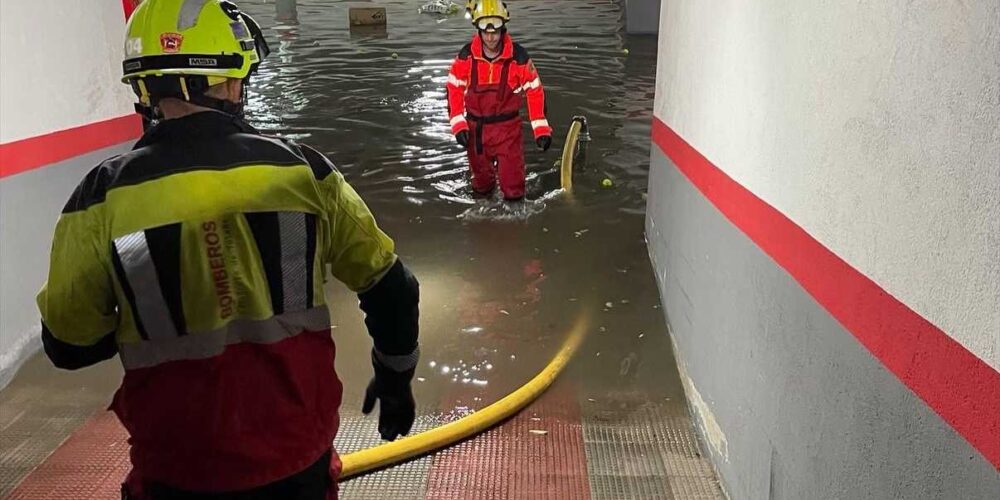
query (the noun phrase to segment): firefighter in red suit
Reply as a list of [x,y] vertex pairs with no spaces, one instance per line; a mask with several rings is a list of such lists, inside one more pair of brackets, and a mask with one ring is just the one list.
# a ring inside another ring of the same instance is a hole
[[452,66],[447,82],[450,123],[457,142],[467,150],[472,176],[472,189],[477,195],[491,195],[497,184],[497,173],[504,198],[511,201],[523,199],[525,192],[525,167],[522,143],[522,125],[520,111],[523,101],[527,99],[528,113],[537,146],[544,151],[550,148],[552,131],[545,116],[544,92],[537,71],[526,50],[513,41],[506,28],[509,16],[506,6],[499,0],[482,0],[471,3],[469,12],[478,31],[472,42],[463,47]]

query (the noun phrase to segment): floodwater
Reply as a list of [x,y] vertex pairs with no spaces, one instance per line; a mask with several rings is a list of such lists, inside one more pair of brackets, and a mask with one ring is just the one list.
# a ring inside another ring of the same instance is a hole
[[[421,341],[423,356],[414,385],[423,423],[483,408],[533,377],[557,351],[576,321],[585,322],[587,339],[558,383],[575,397],[584,416],[656,403],[684,415],[684,396],[670,345],[643,234],[656,58],[656,37],[626,37],[621,2],[605,0],[560,1],[530,0],[511,2],[511,34],[532,54],[546,91],[549,121],[555,129],[553,148],[544,154],[536,149],[525,124],[525,146],[528,176],[527,202],[516,206],[471,197],[465,154],[450,135],[444,87],[451,61],[474,32],[464,17],[417,13],[423,1],[383,0],[389,22],[384,29],[350,31],[347,2],[324,0],[242,0],[239,4],[263,25],[273,52],[250,87],[249,120],[263,131],[297,139],[327,154],[369,205],[383,229],[395,239],[398,253],[422,282]],[[0,399],[9,409],[61,390],[74,408],[62,436],[108,401],[120,378],[120,367],[111,362],[73,374],[53,371],[41,356],[30,361]],[[354,296],[334,282],[328,287],[338,350],[337,369],[345,384],[344,415],[356,414],[371,371],[368,352],[371,346]],[[560,191],[558,162],[568,126],[577,114],[587,117],[592,140],[580,154],[572,196]]]
[[[649,398],[682,398],[675,376],[644,240],[643,227],[656,56],[656,38],[624,36],[621,4],[607,1],[511,1],[511,35],[532,54],[546,91],[548,118],[555,129],[553,148],[543,154],[534,146],[528,126],[524,126],[528,184],[527,202],[514,205],[472,198],[465,154],[450,135],[444,86],[452,59],[475,32],[463,17],[417,13],[421,1],[384,1],[388,22],[384,29],[351,31],[345,1],[243,1],[240,6],[264,24],[273,51],[252,88],[249,115],[259,129],[300,140],[327,154],[364,198],[422,283],[422,342],[424,356],[417,395],[437,407],[478,408],[525,382],[557,351],[571,325],[582,314],[587,314],[589,338],[570,371],[591,400],[602,392],[647,390]],[[340,359],[337,365],[346,384],[348,402],[360,397],[369,369],[364,351],[370,347],[353,300],[340,286],[331,287]],[[576,115],[586,116],[593,137],[580,158],[572,197],[559,190],[559,161],[567,129]]]

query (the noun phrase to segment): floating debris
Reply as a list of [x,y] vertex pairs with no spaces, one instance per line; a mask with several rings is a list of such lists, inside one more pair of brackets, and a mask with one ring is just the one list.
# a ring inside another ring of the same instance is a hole
[[452,369],[449,367],[450,366],[444,365],[441,370],[441,373],[446,375],[450,373],[451,373]]
[[605,307],[609,309],[613,308],[613,303],[609,301],[605,303]]
[[508,311],[501,309],[499,312],[502,314],[509,316],[511,314]]
[[604,178],[601,183],[602,187],[607,188],[611,188],[613,185],[613,181],[609,178]]
[[590,229],[582,229],[584,230],[577,231],[574,233],[577,238],[590,231],[588,230]]
[[458,5],[446,0],[432,0],[418,9],[419,13],[452,15],[458,13],[460,9]]
[[422,377],[417,377],[417,381],[420,382],[425,382],[426,380],[426,378]]
[[430,361],[429,363],[429,367],[431,368],[435,368],[437,366],[437,362],[435,361]]
[[530,433],[536,435],[547,435],[549,431],[545,430],[540,430],[533,429],[529,430]]

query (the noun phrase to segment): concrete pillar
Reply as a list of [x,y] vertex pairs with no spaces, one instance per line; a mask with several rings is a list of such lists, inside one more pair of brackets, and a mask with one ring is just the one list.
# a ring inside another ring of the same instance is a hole
[[657,34],[660,16],[660,8],[661,0],[625,0],[626,20],[626,29],[628,34]]

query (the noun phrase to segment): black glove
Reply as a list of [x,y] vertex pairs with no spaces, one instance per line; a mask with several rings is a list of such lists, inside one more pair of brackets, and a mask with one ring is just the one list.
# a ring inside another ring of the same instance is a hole
[[552,140],[551,136],[545,135],[546,136],[541,136],[536,139],[536,143],[539,148],[543,151],[547,151],[551,146]]
[[[410,356],[413,360],[404,362],[411,368],[403,371],[394,371],[373,349],[372,356],[372,361],[375,373],[366,391],[362,412],[368,415],[374,408],[376,399],[380,400],[380,406],[378,430],[382,438],[389,441],[393,441],[398,437],[408,434],[415,419],[415,402],[411,388],[411,381],[415,372],[416,361],[419,355],[417,350]],[[393,358],[393,363],[398,358],[405,358],[409,356],[385,356],[384,358]]]
[[469,140],[469,134],[468,130],[462,130],[455,135],[456,140],[458,144],[462,147],[467,149]]

